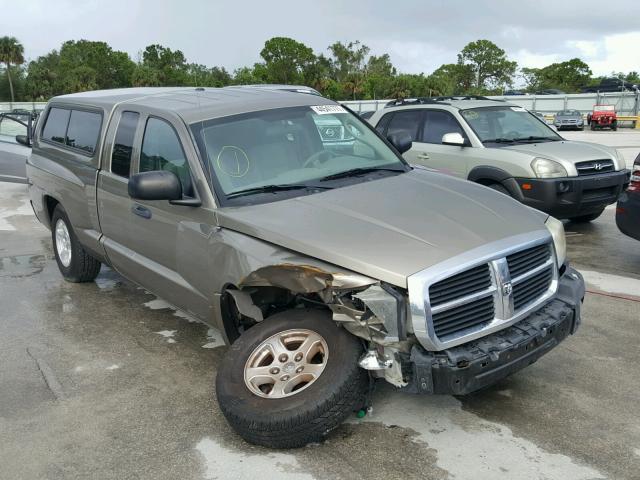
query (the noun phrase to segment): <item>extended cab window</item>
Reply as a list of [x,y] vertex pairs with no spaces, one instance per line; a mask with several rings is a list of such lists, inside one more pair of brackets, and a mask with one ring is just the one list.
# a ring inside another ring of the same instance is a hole
[[78,110],[72,110],[66,135],[66,145],[79,149],[89,154],[94,154],[100,132],[102,119],[101,115],[97,113]]
[[174,173],[179,179],[182,185],[183,195],[193,197],[194,193],[190,172],[189,165],[176,132],[168,122],[156,118],[150,117],[147,122],[144,135],[140,157],[140,172],[165,170]]
[[135,112],[123,112],[116,133],[113,149],[111,163],[111,171],[115,174],[127,178],[129,178],[133,145],[139,114]]
[[411,137],[412,141],[416,141],[418,136],[418,131],[422,114],[421,110],[412,110],[408,111],[399,111],[395,112],[389,123],[387,135],[402,133],[408,133]]
[[42,138],[54,142],[64,144],[71,111],[67,109],[51,108],[47,116],[46,122],[42,134]]
[[421,141],[425,143],[438,144],[442,144],[442,137],[448,133],[459,133],[464,136],[464,133],[458,121],[450,114],[448,112],[435,110],[425,110],[425,116],[423,132]]

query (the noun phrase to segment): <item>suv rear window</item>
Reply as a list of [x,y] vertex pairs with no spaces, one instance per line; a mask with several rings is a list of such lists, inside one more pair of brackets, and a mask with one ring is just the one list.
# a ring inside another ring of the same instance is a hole
[[94,153],[100,131],[101,123],[101,115],[96,113],[77,110],[72,110],[66,136],[67,140],[66,144],[71,147],[77,148],[90,154]]
[[51,108],[47,116],[46,123],[44,127],[42,135],[43,139],[63,144],[65,143],[65,138],[70,115],[71,111],[67,109]]

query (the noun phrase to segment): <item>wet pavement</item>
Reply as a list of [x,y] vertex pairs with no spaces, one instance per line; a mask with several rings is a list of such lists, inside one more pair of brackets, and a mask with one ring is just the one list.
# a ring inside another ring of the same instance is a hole
[[0,479],[253,479],[265,476],[281,479],[539,479],[636,479],[640,477],[640,410],[637,400],[640,382],[636,366],[640,336],[640,243],[624,237],[615,227],[612,208],[590,226],[566,224],[570,257],[590,282],[580,331],[533,365],[489,389],[467,397],[406,395],[381,384],[374,396],[372,413],[362,420],[353,417],[323,444],[290,451],[274,451],[245,444],[226,424],[214,397],[214,375],[225,350],[218,332],[170,309],[165,303],[105,267],[95,282],[81,285],[63,282],[52,255],[49,232],[32,217],[23,186],[0,183]]

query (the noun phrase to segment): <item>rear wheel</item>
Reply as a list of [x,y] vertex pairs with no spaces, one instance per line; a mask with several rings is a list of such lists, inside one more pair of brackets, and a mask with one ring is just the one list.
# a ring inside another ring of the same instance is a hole
[[360,341],[332,321],[330,312],[310,309],[296,309],[276,314],[246,331],[230,347],[217,373],[216,392],[220,407],[228,422],[241,437],[251,443],[272,448],[294,448],[321,441],[350,414],[363,406],[368,388],[368,374],[357,365],[363,350]]
[[587,223],[592,221],[596,219],[600,216],[601,216],[604,211],[604,207],[603,209],[593,213],[585,215],[570,218],[569,220],[572,222],[577,223]]
[[90,282],[94,280],[100,271],[101,263],[86,252],[86,251],[79,242],[71,226],[71,224],[64,209],[61,205],[57,205],[53,213],[51,220],[51,228],[54,254],[60,271],[66,280],[75,283]]

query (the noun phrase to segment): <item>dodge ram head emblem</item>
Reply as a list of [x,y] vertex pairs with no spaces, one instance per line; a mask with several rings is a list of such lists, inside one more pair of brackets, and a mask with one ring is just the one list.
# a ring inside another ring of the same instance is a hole
[[507,282],[502,284],[502,292],[504,296],[509,296],[511,295],[513,291],[513,287],[511,283],[509,282]]

